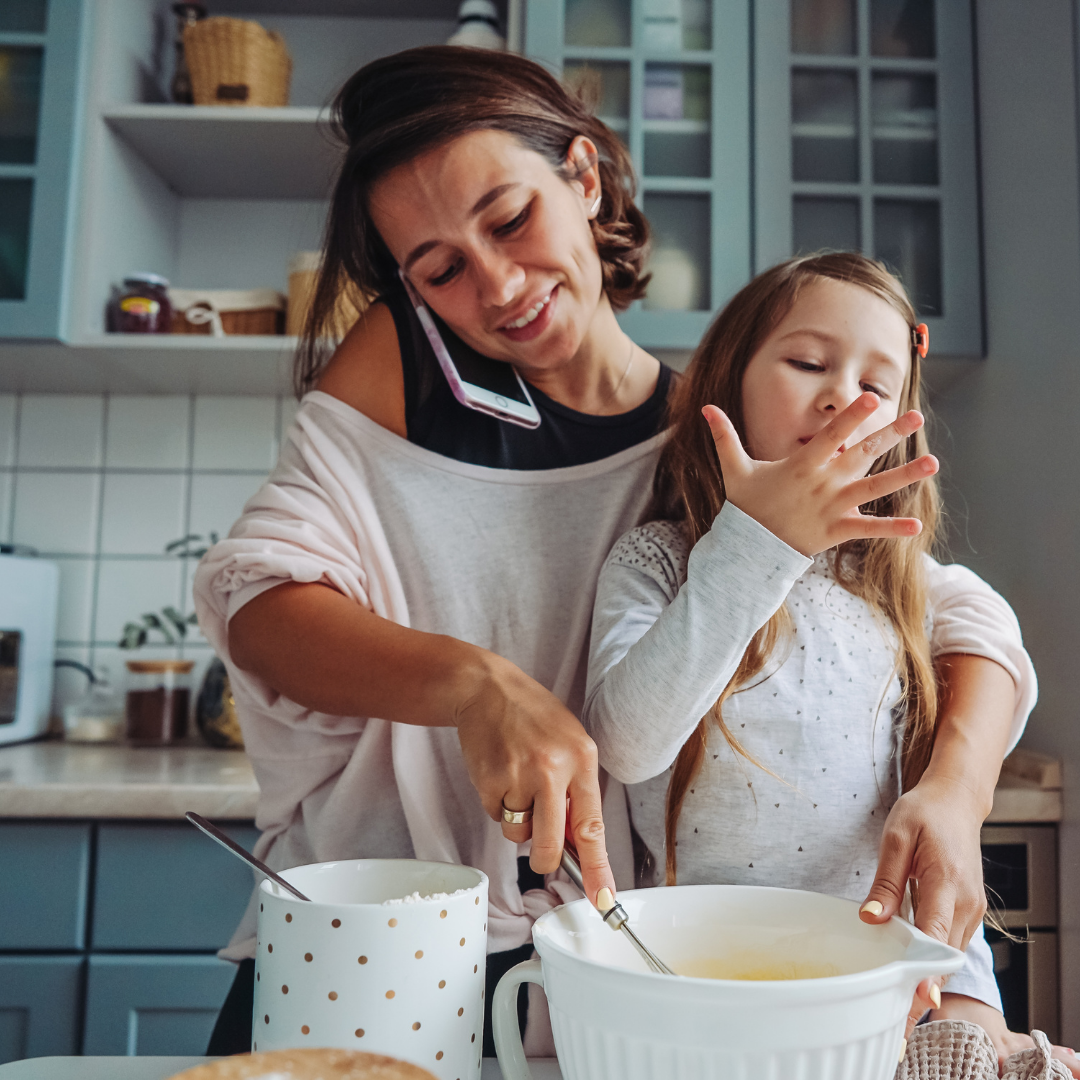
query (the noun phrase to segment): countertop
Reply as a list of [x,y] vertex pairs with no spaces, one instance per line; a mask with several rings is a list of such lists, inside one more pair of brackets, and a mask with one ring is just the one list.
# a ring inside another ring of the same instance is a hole
[[[181,1070],[215,1061],[216,1057],[27,1057],[22,1061],[0,1066],[0,1080],[166,1080]],[[553,1057],[540,1057],[528,1062],[533,1080],[563,1080],[563,1075]],[[485,1057],[481,1070],[481,1080],[502,1080],[502,1071],[494,1057]]]
[[[177,1072],[217,1059],[200,1057],[47,1057],[27,1059],[0,1065],[0,1080],[166,1080]],[[562,1074],[555,1059],[536,1059],[529,1062],[533,1080],[561,1080]],[[502,1080],[502,1073],[496,1060],[485,1058],[482,1064],[481,1080]]]
[[259,791],[250,763],[243,751],[191,746],[147,748],[42,741],[0,748],[0,817],[37,818],[109,818],[180,819],[189,809],[215,820],[249,820],[254,818]]
[[[251,820],[255,815],[259,789],[245,753],[190,745],[161,748],[137,748],[115,745],[71,744],[53,740],[0,748],[0,818],[111,818],[178,819],[189,809],[216,820]],[[1006,761],[987,823],[1060,822],[1063,814],[1060,762],[1019,748]]]

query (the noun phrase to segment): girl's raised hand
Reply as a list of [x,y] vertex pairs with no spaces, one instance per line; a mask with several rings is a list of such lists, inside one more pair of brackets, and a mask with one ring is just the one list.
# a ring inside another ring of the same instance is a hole
[[923,426],[923,415],[913,410],[853,446],[845,447],[846,441],[880,405],[878,395],[866,391],[788,458],[776,461],[756,461],[747,454],[730,420],[719,408],[708,404],[702,411],[713,436],[723,476],[726,499],[793,548],[810,557],[849,540],[879,537],[912,537],[921,532],[922,524],[917,518],[888,518],[862,515],[857,508],[935,474],[939,466],[932,454],[883,473],[866,476],[876,459]]

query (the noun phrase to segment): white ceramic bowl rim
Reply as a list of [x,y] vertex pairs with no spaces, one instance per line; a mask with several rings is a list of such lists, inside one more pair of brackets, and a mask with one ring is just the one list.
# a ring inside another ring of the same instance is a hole
[[[259,891],[276,900],[307,906],[314,905],[327,908],[377,908],[390,911],[440,905],[472,898],[487,884],[487,876],[478,869],[460,864],[404,859],[362,859],[358,860],[337,860],[303,865],[279,871],[280,876],[311,898],[304,902],[268,879],[262,879]],[[318,899],[319,887],[330,883],[332,874],[336,891],[343,888],[342,882],[360,890],[368,899]],[[419,891],[421,899],[397,905],[387,904],[386,900],[399,899]],[[357,876],[350,881],[350,872]]]
[[[896,915],[880,927],[883,931],[890,926],[908,940],[904,956],[857,972],[804,979],[776,980],[737,980],[679,975],[677,979],[650,971],[621,967],[576,952],[558,940],[551,929],[572,907],[585,912],[590,924],[595,920],[597,928],[604,926],[599,914],[586,899],[582,899],[545,913],[537,920],[533,929],[534,945],[541,959],[567,966],[581,965],[596,973],[608,974],[619,979],[645,980],[642,988],[664,979],[667,994],[674,989],[673,983],[692,993],[738,990],[740,994],[792,997],[856,990],[870,991],[896,982],[899,977],[915,968],[927,968],[926,975],[953,973],[963,965],[964,953],[925,934],[912,924]],[[855,906],[854,902],[817,893],[752,886],[720,886],[775,893],[782,892]],[[639,897],[662,890],[642,889],[620,893],[620,899]],[[675,886],[687,889],[711,889],[715,886]],[[642,932],[648,945],[647,928]]]

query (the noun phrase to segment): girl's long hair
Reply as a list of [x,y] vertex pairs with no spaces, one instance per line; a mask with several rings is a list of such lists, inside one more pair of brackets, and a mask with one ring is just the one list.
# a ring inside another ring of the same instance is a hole
[[[725,501],[723,479],[712,436],[699,411],[706,404],[715,404],[726,413],[746,446],[741,387],[750,360],[794,305],[801,289],[821,278],[856,284],[872,292],[898,311],[913,330],[917,316],[899,282],[879,263],[855,253],[829,253],[791,259],[759,275],[735,296],[711,325],[675,393],[670,409],[671,434],[658,463],[649,518],[680,521],[691,548],[706,534]],[[897,661],[907,718],[902,747],[902,787],[907,791],[918,782],[930,758],[937,714],[937,688],[924,621],[927,601],[924,560],[934,543],[940,505],[937,484],[932,477],[861,507],[866,515],[919,518],[924,528],[917,538],[846,541],[830,553],[837,582],[887,618],[894,628],[899,642]],[[678,821],[686,794],[704,763],[710,723],[717,726],[735,753],[756,764],[728,728],[723,716],[724,703],[763,671],[774,650],[791,634],[791,621],[785,604],[753,637],[732,679],[677,755],[668,789],[666,813],[666,876],[668,884],[676,883]],[[924,428],[882,455],[870,472],[879,473],[910,462],[928,452]],[[899,414],[914,408],[923,411],[919,355],[912,346],[910,369],[901,397]]]
[[372,222],[369,206],[372,187],[393,169],[466,133],[483,130],[504,131],[541,155],[567,179],[566,156],[575,136],[586,135],[597,147],[603,201],[590,225],[601,263],[603,288],[616,311],[644,295],[649,276],[644,273],[649,237],[648,223],[634,202],[636,180],[629,152],[615,133],[594,116],[586,101],[569,91],[537,63],[512,53],[452,46],[431,46],[412,49],[372,61],[349,78],[333,102],[333,132],[345,155],[333,190],[323,244],[324,258],[295,365],[294,382],[298,396],[312,388],[332,352],[336,330],[335,310],[342,293],[375,298],[396,286],[397,265]]

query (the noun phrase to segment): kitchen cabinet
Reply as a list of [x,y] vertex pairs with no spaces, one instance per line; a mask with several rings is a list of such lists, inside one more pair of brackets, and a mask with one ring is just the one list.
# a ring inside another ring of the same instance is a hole
[[[138,821],[8,821],[0,822],[0,911],[0,1061],[52,1054],[202,1054],[218,1011],[232,981],[236,968],[213,954],[228,941],[252,894],[252,876],[242,863],[183,823]],[[248,850],[259,835],[251,826],[235,822],[225,830]]]
[[79,146],[77,103],[85,69],[86,0],[25,0],[0,5],[0,338],[55,338],[63,335],[72,249],[74,180]]
[[89,1055],[181,1055],[202,1053],[207,1046],[217,1015],[235,974],[234,966],[213,956],[145,956],[94,955],[89,958],[86,1014],[83,1053]]
[[0,910],[4,913],[0,923],[0,950],[82,950],[85,945],[86,913],[90,882],[91,825],[84,823],[20,823],[0,823]]
[[78,1040],[83,958],[78,956],[0,956],[0,1064],[27,1057],[75,1054],[79,1052]]
[[[104,313],[112,285],[129,273],[153,270],[177,286],[207,289],[287,288],[287,267],[293,252],[319,248],[330,182],[339,152],[327,135],[325,107],[339,84],[363,63],[410,46],[443,43],[455,28],[459,0],[370,0],[346,6],[335,0],[236,0],[213,10],[252,19],[284,34],[294,61],[290,105],[281,109],[175,106],[166,101],[172,66],[173,17],[167,4],[151,0],[82,0],[78,20],[68,12],[78,0],[49,0],[50,24],[63,20],[83,63],[71,65],[66,101],[75,123],[66,140],[79,181],[64,188],[71,208],[62,237],[33,233],[31,258],[57,258],[54,326],[16,323],[0,313],[0,338],[16,339],[0,345],[0,391],[239,394],[280,394],[291,389],[290,362],[297,340],[282,336],[246,336],[223,339],[191,335],[145,337],[104,333]],[[514,27],[520,4],[500,4]],[[43,110],[41,127],[53,138],[53,123]]]
[[969,5],[936,0],[723,0],[528,0],[525,51],[586,88],[599,102],[598,114],[625,139],[640,176],[640,201],[655,231],[650,294],[619,318],[625,328],[646,348],[694,347],[712,316],[751,275],[797,253],[826,249],[858,250],[885,260],[903,279],[928,325],[934,354],[982,355],[982,332],[972,36]]

